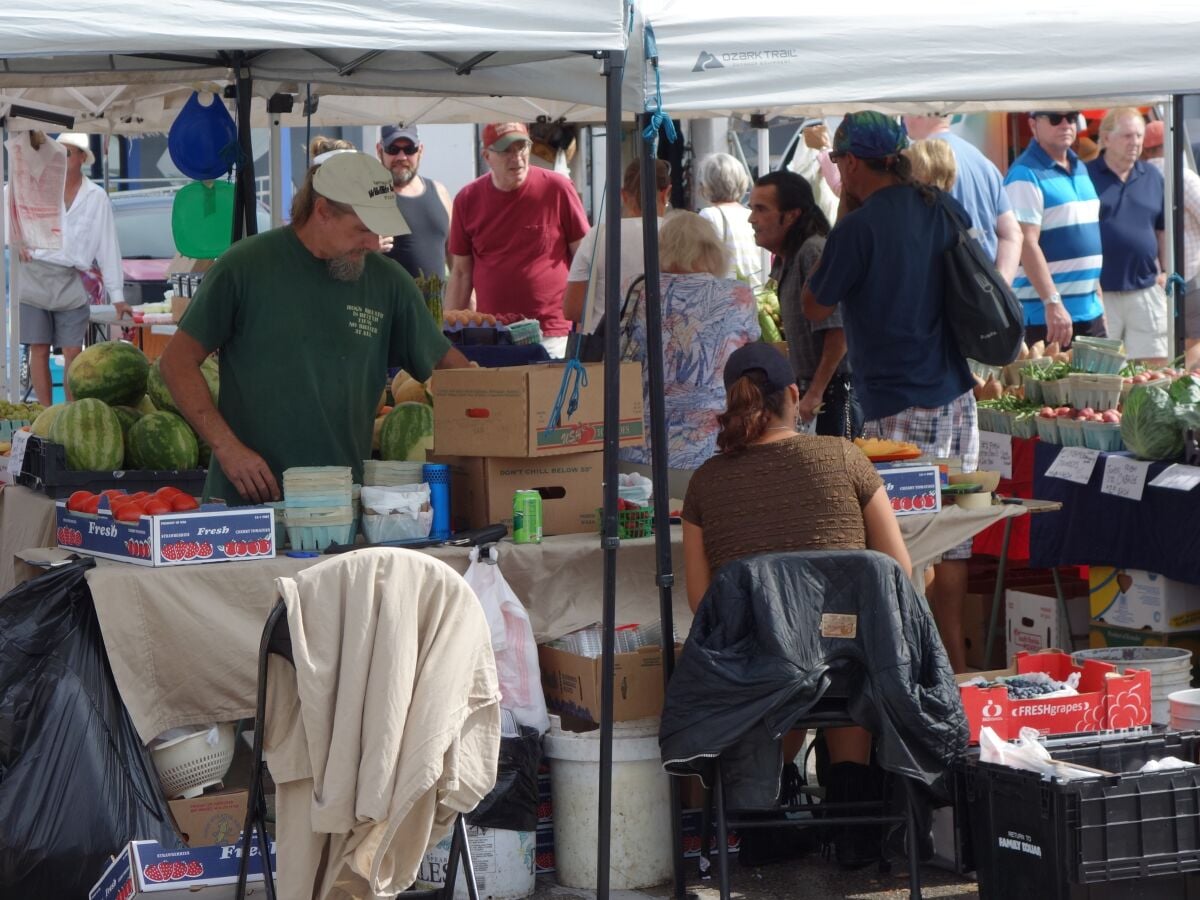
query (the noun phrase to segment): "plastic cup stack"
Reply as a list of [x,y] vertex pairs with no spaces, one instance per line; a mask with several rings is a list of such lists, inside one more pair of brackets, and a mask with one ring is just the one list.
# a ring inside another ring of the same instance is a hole
[[323,550],[331,544],[345,544],[352,540],[354,532],[353,492],[352,471],[349,467],[295,467],[283,471],[284,516],[289,542],[294,549],[307,550]]

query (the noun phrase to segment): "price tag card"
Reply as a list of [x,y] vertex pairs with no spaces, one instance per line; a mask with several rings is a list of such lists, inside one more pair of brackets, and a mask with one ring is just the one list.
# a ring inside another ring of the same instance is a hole
[[31,433],[26,431],[17,431],[12,435],[11,448],[8,463],[8,471],[14,481],[21,471],[23,458],[27,443]]
[[1142,461],[1119,455],[1111,455],[1106,458],[1100,491],[1103,493],[1136,501],[1140,501],[1146,481],[1149,465],[1149,461]]
[[980,447],[978,469],[988,471],[998,471],[1004,479],[1012,479],[1012,436],[994,432],[980,431]]
[[1200,467],[1190,466],[1179,464],[1172,464],[1165,469],[1150,482],[1150,486],[1183,491],[1190,491],[1200,483]]
[[1070,481],[1078,484],[1085,485],[1089,482],[1099,456],[1099,451],[1092,449],[1077,447],[1063,447],[1045,475]]

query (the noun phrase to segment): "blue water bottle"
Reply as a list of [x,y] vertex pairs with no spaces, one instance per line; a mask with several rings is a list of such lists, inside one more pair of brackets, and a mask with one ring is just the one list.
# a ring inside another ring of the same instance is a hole
[[445,464],[431,464],[427,463],[423,465],[422,478],[430,486],[433,521],[430,537],[439,540],[448,539],[451,535],[450,476],[449,467]]

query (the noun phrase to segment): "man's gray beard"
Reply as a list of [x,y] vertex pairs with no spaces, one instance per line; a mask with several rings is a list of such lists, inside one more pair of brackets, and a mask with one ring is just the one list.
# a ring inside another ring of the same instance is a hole
[[398,171],[393,171],[392,175],[394,187],[403,187],[410,183],[415,178],[417,173],[415,169],[405,169]]
[[330,276],[335,280],[347,282],[357,281],[362,275],[365,265],[365,255],[347,256],[332,258],[327,261],[327,269]]

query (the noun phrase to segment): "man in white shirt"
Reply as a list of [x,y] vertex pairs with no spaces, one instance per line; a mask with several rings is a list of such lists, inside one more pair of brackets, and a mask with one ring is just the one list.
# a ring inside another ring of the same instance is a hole
[[65,371],[81,350],[89,322],[89,296],[85,280],[94,280],[98,271],[104,290],[122,315],[130,309],[124,303],[121,257],[111,204],[104,190],[83,175],[83,166],[95,163],[86,134],[62,133],[56,140],[66,148],[67,160],[63,202],[63,247],[54,250],[20,249],[22,268],[19,284],[20,316],[20,342],[29,346],[30,377],[39,403],[47,407],[53,402],[49,358],[52,345],[63,349]]

